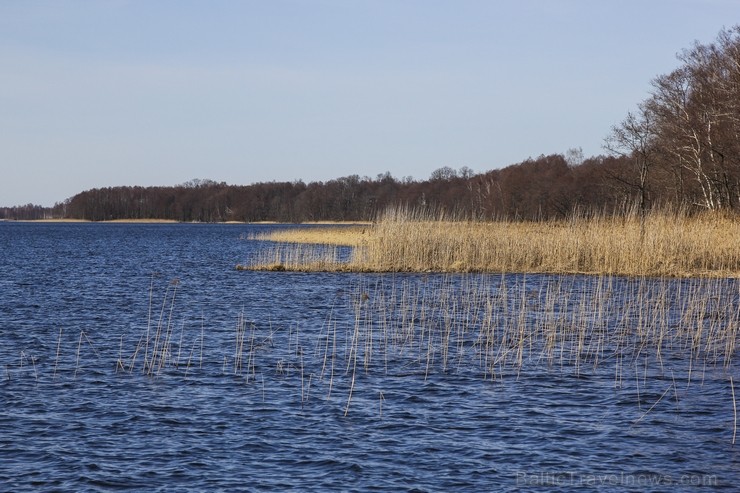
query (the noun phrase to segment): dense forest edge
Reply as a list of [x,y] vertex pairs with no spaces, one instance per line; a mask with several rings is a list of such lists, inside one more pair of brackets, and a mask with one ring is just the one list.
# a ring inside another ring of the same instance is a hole
[[447,166],[435,170],[427,180],[397,179],[387,172],[374,178],[354,175],[323,182],[267,182],[235,186],[200,178],[177,186],[161,187],[120,186],[87,190],[49,208],[31,204],[0,208],[0,220],[72,219],[93,221],[157,219],[187,222],[270,221],[294,223],[318,221],[369,221],[390,206],[418,207],[475,220],[549,220],[569,217],[576,210],[620,215],[637,209],[642,212],[668,207],[689,212],[710,211],[740,211],[740,25],[721,30],[713,43],[696,44],[678,54],[679,68],[652,80],[648,97],[611,129],[604,141],[605,155],[585,157],[580,149],[572,149],[562,154],[541,155],[504,168],[478,173],[466,167],[458,169]]

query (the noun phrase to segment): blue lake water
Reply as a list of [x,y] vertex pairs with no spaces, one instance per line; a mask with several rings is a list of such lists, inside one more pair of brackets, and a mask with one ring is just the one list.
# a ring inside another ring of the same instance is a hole
[[[521,275],[364,275],[237,271],[264,243],[246,239],[259,230],[282,226],[181,224],[62,224],[0,223],[0,490],[7,491],[603,491],[652,491],[739,490],[740,446],[732,444],[737,420],[732,390],[740,392],[740,375],[733,360],[737,330],[738,285],[730,280],[705,285],[711,292],[699,313],[683,300],[706,290],[701,281],[657,281]],[[666,301],[637,304],[632,294],[648,292]],[[605,301],[594,311],[584,301],[596,295]],[[663,324],[677,332],[667,336],[654,328]],[[554,327],[530,335],[524,327]],[[681,330],[700,324],[701,334]]]

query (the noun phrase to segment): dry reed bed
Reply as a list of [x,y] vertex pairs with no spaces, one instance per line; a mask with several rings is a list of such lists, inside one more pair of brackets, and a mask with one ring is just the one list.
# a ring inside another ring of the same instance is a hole
[[[376,224],[360,229],[325,229],[308,232],[297,230],[269,234],[258,239],[280,241],[237,268],[312,271],[393,272],[515,272],[644,276],[665,276],[732,277],[740,274],[740,221],[732,216],[712,214],[693,216],[663,211],[651,213],[642,219],[636,213],[625,216],[575,216],[568,220],[543,222],[484,222],[432,219],[422,214],[399,209],[387,212]],[[310,245],[316,243],[352,246],[354,254],[343,260],[337,252]]]
[[368,234],[373,225],[369,224],[346,226],[331,225],[324,227],[317,227],[289,229],[282,229],[273,231],[268,234],[259,234],[250,236],[249,239],[288,243],[317,244],[344,246],[360,246],[367,242]]
[[[473,371],[488,379],[528,364],[572,368],[577,374],[585,364],[595,368],[607,360],[615,364],[618,376],[623,365],[642,357],[651,359],[660,365],[668,359],[731,367],[734,356],[740,320],[740,309],[737,284],[730,280],[696,280],[687,284],[676,281],[601,277],[592,278],[535,276],[469,276],[463,277],[436,276],[425,279],[403,279],[399,282],[382,280],[359,284],[350,301],[354,316],[339,349],[348,358],[343,363],[354,369],[358,362],[364,371],[388,371],[389,363],[418,366],[426,374],[430,371]],[[329,319],[322,337],[325,345],[319,356],[326,359],[333,321]]]

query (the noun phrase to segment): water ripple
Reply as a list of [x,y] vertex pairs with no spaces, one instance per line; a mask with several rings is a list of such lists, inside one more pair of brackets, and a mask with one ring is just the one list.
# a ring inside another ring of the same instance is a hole
[[[575,361],[559,357],[574,340],[549,357],[522,351],[522,366],[507,365],[516,355],[496,348],[485,354],[486,342],[452,331],[449,355],[437,350],[440,338],[425,346],[401,331],[366,353],[367,338],[380,333],[380,322],[366,317],[363,293],[371,293],[370,301],[416,325],[443,307],[427,305],[428,312],[403,313],[392,301],[408,285],[423,296],[453,290],[480,297],[475,279],[442,280],[434,276],[364,276],[285,274],[234,271],[254,245],[238,239],[253,225],[29,225],[1,223],[0,238],[7,247],[0,258],[0,446],[0,484],[8,491],[183,491],[516,491],[528,489],[555,491],[606,489],[693,491],[698,483],[729,490],[740,481],[740,452],[731,444],[735,416],[728,378],[738,372],[706,359],[693,361],[667,349],[660,359],[624,350],[605,352],[594,365],[594,347],[586,347]],[[514,277],[511,285],[497,291],[501,276],[489,278],[492,304],[514,303],[524,286],[532,313],[539,313],[536,282],[553,282],[554,278]],[[563,282],[573,289],[590,289],[587,279],[573,277]],[[167,340],[167,346],[143,345],[147,333]],[[617,280],[614,292],[636,290],[627,281]],[[246,357],[238,359],[240,340]]]

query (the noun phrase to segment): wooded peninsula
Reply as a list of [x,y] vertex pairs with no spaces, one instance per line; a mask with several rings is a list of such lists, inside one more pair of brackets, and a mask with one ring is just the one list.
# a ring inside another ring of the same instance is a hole
[[394,178],[389,172],[372,178],[354,175],[323,182],[270,182],[236,186],[200,178],[177,186],[123,186],[89,189],[51,207],[28,205],[0,208],[0,220],[72,219],[93,221],[158,219],[187,222],[268,221],[295,223],[317,221],[369,221],[390,207],[417,207],[472,220],[545,220],[566,218],[579,211],[612,215],[667,207],[692,213],[703,211],[740,211],[740,26],[721,30],[713,43],[696,44],[677,55],[681,65],[670,73],[652,79],[650,95],[613,128],[604,141],[605,154],[586,158],[578,148],[561,154],[543,155],[500,169],[477,173],[467,167],[457,169],[447,166],[435,170],[428,179]]

